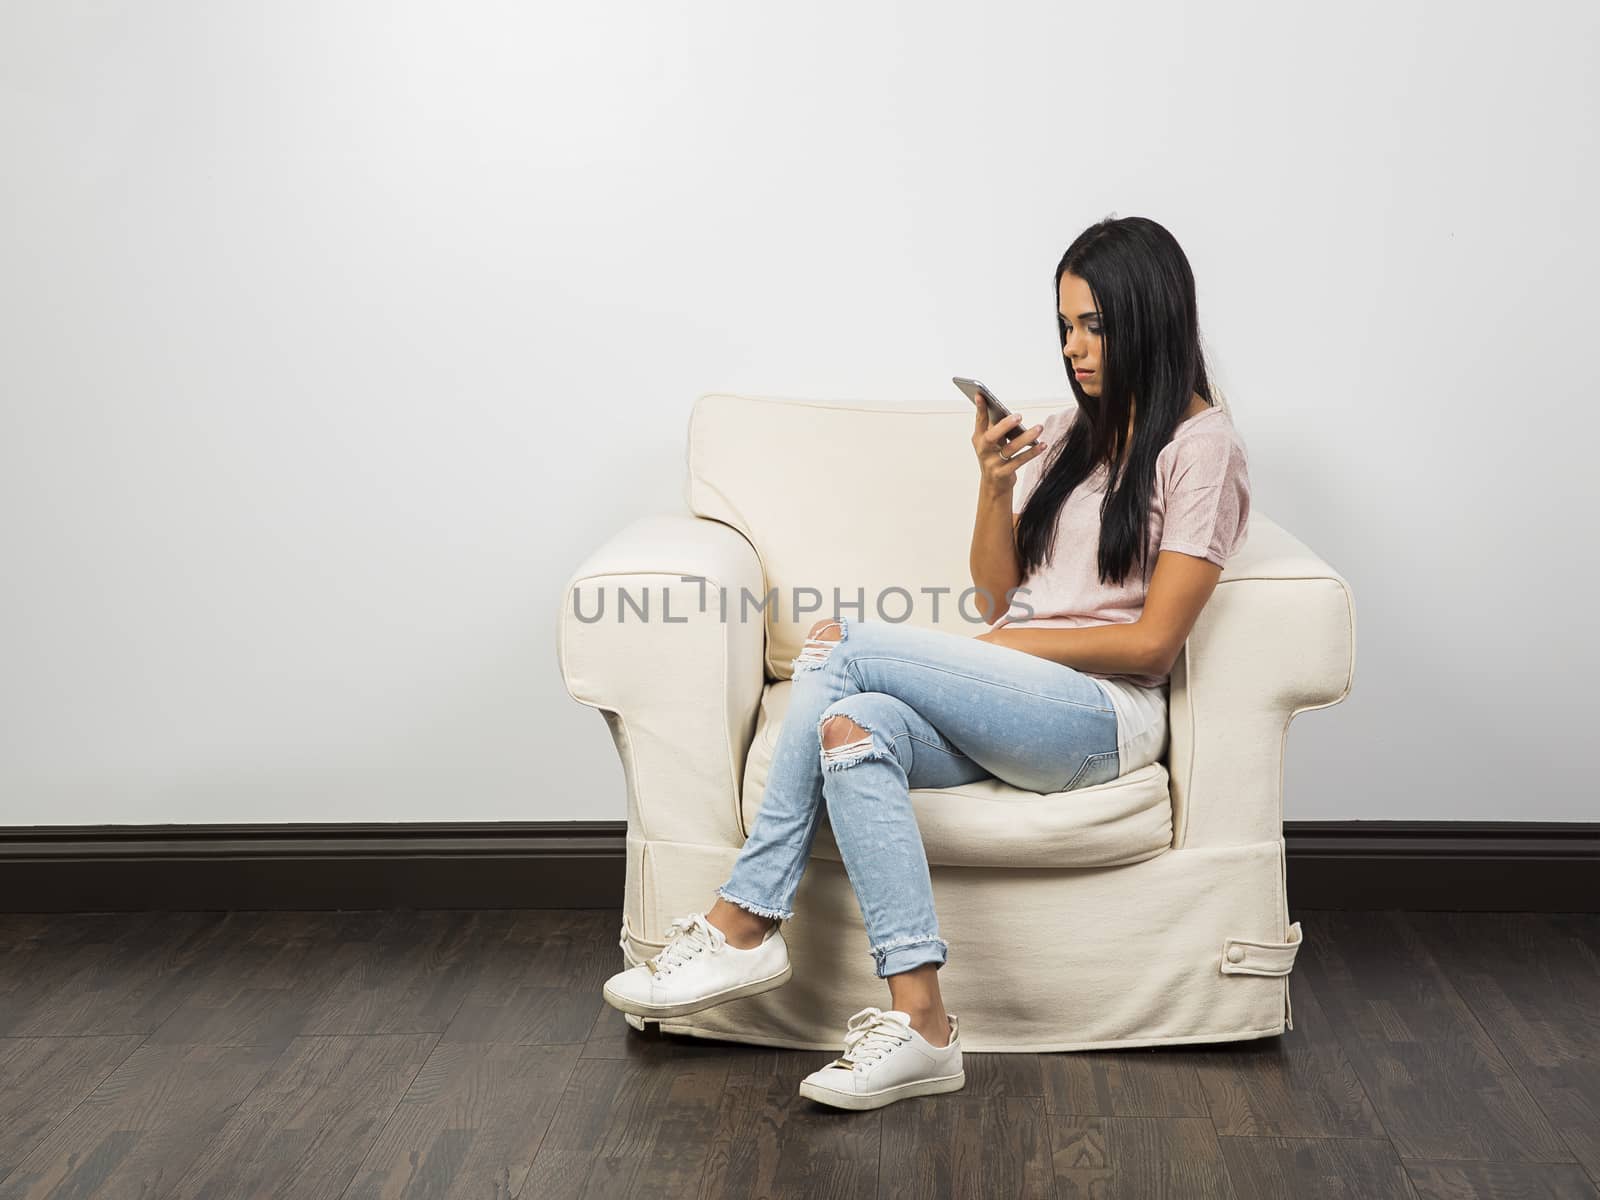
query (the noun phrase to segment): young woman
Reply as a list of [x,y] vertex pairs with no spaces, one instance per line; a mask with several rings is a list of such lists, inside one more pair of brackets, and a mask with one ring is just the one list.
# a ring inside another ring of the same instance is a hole
[[840,1108],[863,1109],[964,1086],[958,1018],[944,1010],[937,978],[949,946],[940,936],[927,861],[908,792],[995,777],[1037,793],[1058,793],[1107,782],[1161,758],[1166,752],[1168,675],[1227,560],[1245,541],[1250,494],[1244,445],[1226,412],[1214,404],[1199,339],[1193,276],[1185,255],[1165,228],[1146,218],[1103,220],[1075,239],[1056,268],[1054,292],[1063,354],[1076,403],[1023,432],[1015,416],[993,427],[979,403],[972,440],[982,476],[969,566],[992,628],[976,637],[853,618],[817,622],[794,665],[794,683],[756,824],[711,908],[673,920],[662,952],[606,982],[605,999],[620,1010],[654,1020],[681,1015],[780,986],[792,973],[780,923],[788,919],[824,807],[864,918],[877,975],[889,985],[891,1009],[868,1006],[849,1019],[842,1056],[805,1078],[799,1093]]

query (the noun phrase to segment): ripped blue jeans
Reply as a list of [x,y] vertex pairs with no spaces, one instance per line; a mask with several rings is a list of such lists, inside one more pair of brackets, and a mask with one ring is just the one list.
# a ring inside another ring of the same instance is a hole
[[[928,862],[908,792],[912,789],[950,787],[991,777],[1037,793],[1055,793],[1113,780],[1119,773],[1116,714],[1097,679],[1065,664],[965,635],[890,623],[840,619],[817,631],[793,662],[794,681],[757,819],[719,897],[759,915],[788,920],[824,808],[861,910],[879,978],[947,960],[948,944],[939,934]],[[824,749],[822,725],[837,715],[867,734]]]

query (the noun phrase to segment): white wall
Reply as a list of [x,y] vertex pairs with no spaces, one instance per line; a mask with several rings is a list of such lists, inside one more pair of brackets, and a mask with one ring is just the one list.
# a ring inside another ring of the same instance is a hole
[[184,3],[38,2],[1,6],[0,439],[0,824],[622,818],[622,775],[600,717],[566,697],[553,654],[561,582],[588,549],[637,514],[681,508],[684,426],[695,395],[713,390],[963,406],[948,377],[973,373],[1020,402],[1067,394],[1053,333],[1051,272],[1070,238],[1106,213],[1150,215],[1174,231],[1195,266],[1208,350],[1250,449],[1256,502],[1349,577],[1359,605],[1357,684],[1346,703],[1295,722],[1285,785],[1290,818],[1596,819],[1592,769],[1595,396],[1597,7],[1533,2],[1489,21],[1462,6],[1360,3],[1335,6],[854,4]]

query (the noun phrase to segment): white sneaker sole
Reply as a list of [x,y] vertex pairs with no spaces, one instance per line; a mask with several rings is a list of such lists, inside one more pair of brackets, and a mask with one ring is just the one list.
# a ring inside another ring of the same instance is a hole
[[792,977],[792,961],[775,975],[733,987],[700,999],[672,1004],[652,1004],[638,1001],[614,993],[607,984],[602,989],[605,1000],[615,1008],[624,1013],[653,1019],[687,1015],[737,999],[759,994],[782,985]]
[[808,1081],[802,1081],[799,1087],[799,1095],[824,1104],[851,1110],[867,1110],[877,1108],[902,1099],[957,1091],[965,1087],[964,1069],[952,1076],[923,1080],[915,1080],[869,1093],[845,1093]]

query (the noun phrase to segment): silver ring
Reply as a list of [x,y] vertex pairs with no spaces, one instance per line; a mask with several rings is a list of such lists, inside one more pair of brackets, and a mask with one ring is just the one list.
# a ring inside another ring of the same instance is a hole
[[997,449],[997,453],[1002,462],[1007,462],[1011,461],[1011,458]]

